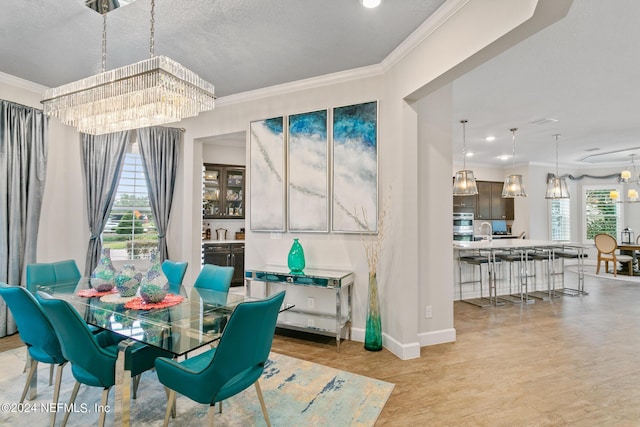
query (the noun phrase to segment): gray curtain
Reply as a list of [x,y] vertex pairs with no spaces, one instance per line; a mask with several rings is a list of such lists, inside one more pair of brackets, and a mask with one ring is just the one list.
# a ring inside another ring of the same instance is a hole
[[[26,264],[36,262],[37,238],[46,173],[48,134],[48,119],[40,110],[2,100],[0,106],[0,178],[0,243],[0,281],[13,285],[23,285],[23,274]],[[0,337],[17,332],[12,316],[7,316],[8,310],[4,302],[0,298]]]
[[85,275],[89,276],[97,264],[102,249],[101,234],[106,224],[112,206],[114,202],[123,161],[129,139],[129,132],[118,132],[104,135],[95,135],[81,134],[82,161],[85,180],[85,188],[87,203],[88,223],[91,235],[88,246],[85,265]]
[[175,184],[178,159],[183,133],[181,129],[160,127],[138,129],[137,134],[139,147],[147,182],[150,204],[156,223],[159,239],[159,253],[161,262],[169,258],[166,236],[170,215]]

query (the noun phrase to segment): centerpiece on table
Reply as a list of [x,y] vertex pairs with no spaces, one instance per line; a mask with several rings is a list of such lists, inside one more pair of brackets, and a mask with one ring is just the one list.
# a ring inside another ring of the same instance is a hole
[[136,272],[134,264],[125,264],[120,272],[115,277],[115,285],[121,297],[131,297],[135,296],[138,290],[142,276],[142,272]]
[[140,296],[145,303],[157,303],[163,301],[168,292],[169,286],[167,277],[164,274],[161,267],[158,250],[156,248],[150,252],[151,260],[149,269],[141,281],[140,288]]
[[115,279],[116,271],[112,263],[110,256],[110,249],[102,247],[101,256],[97,265],[90,276],[90,286],[100,292],[106,292],[111,290],[115,285]]

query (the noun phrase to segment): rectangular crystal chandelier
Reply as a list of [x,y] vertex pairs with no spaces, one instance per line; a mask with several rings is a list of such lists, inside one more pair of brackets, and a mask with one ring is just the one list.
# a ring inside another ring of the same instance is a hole
[[103,33],[103,72],[59,87],[47,90],[42,101],[45,114],[58,118],[65,124],[76,127],[80,132],[96,135],[176,122],[186,118],[196,116],[201,112],[213,109],[215,103],[214,86],[177,62],[167,57],[153,55],[153,28],[154,0],[151,3],[152,22],[151,39],[151,57],[140,62],[104,72],[106,53],[106,12],[102,13],[105,18],[105,29]]

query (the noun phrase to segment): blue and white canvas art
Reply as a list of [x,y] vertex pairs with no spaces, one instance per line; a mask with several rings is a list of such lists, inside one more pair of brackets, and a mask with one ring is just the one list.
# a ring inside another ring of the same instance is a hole
[[328,157],[327,120],[328,114],[327,110],[317,111],[289,116],[288,149],[288,161],[289,181],[288,200],[289,212],[289,231],[328,232],[329,211],[328,197]]
[[254,231],[285,231],[285,157],[284,116],[251,122],[250,127],[250,175],[251,179],[250,194],[251,199],[250,228]]
[[[332,214],[332,230],[338,232],[377,232],[378,201],[377,118],[378,105],[377,101],[354,105],[334,108],[333,113],[333,191]],[[364,219],[363,210],[366,215],[366,223]]]

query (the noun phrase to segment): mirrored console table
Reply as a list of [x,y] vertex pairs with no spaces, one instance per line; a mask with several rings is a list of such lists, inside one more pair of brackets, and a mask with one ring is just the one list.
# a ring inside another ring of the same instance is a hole
[[352,286],[354,282],[354,273],[349,271],[321,269],[305,269],[303,274],[292,274],[286,266],[267,266],[257,269],[246,269],[245,280],[247,288],[247,295],[251,295],[251,282],[264,282],[264,298],[283,289],[287,290],[284,309],[279,315],[277,326],[282,328],[336,337],[337,350],[339,353],[341,337],[345,331],[349,340],[351,336],[352,296]]

